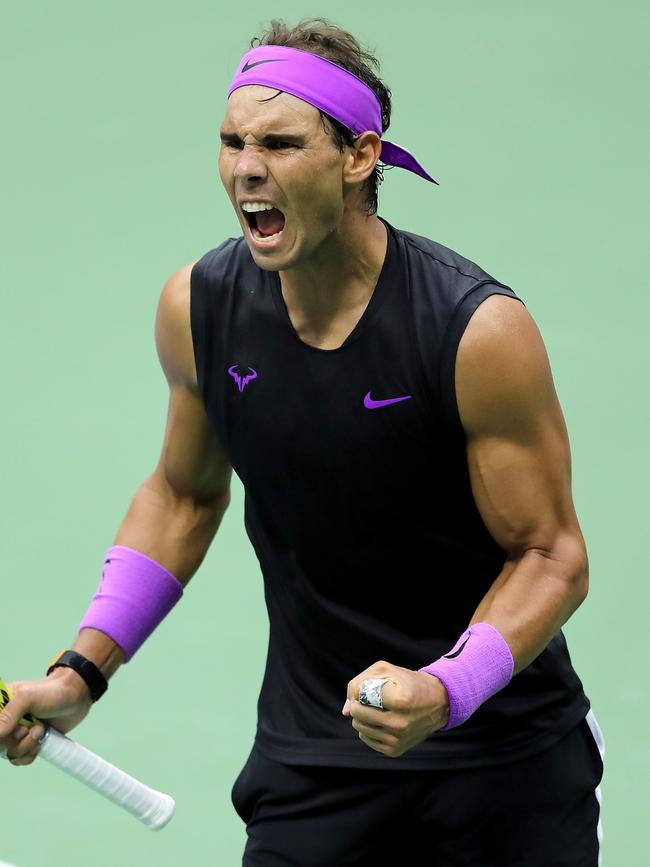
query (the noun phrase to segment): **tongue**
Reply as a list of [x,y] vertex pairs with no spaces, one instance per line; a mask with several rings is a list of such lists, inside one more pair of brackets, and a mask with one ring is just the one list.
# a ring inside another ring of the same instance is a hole
[[258,231],[264,236],[269,236],[281,231],[284,227],[285,221],[284,215],[277,209],[274,208],[269,210],[260,211],[256,213],[256,219]]

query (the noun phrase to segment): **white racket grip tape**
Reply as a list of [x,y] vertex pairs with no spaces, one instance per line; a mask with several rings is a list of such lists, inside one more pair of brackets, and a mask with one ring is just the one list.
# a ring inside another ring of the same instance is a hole
[[153,831],[164,827],[173,817],[176,803],[172,797],[147,786],[79,744],[52,728],[48,726],[41,742],[39,756],[131,813]]

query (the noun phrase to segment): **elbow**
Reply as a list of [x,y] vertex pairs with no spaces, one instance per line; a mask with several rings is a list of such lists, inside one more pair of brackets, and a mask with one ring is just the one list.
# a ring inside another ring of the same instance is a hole
[[209,498],[197,501],[197,505],[201,505],[223,514],[231,503],[231,491],[229,486],[222,492]]
[[586,550],[577,570],[575,582],[576,585],[577,607],[585,601],[589,591],[589,564]]
[[581,538],[578,542],[577,550],[574,551],[574,555],[569,561],[571,565],[566,574],[569,576],[570,592],[573,602],[573,610],[576,610],[585,600],[589,591],[589,562],[584,540]]
[[553,574],[563,587],[562,593],[569,608],[574,611],[582,604],[588,595],[589,587],[589,561],[583,537],[572,534],[566,534],[557,540],[555,545],[545,549],[538,547],[531,550],[554,564]]

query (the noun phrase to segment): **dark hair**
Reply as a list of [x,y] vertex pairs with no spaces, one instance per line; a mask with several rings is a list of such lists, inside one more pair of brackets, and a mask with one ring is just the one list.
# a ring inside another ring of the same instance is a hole
[[[376,95],[381,105],[382,133],[389,128],[391,111],[391,90],[373,71],[372,66],[379,72],[379,61],[371,51],[361,46],[353,35],[323,18],[305,18],[292,28],[279,18],[271,20],[270,26],[261,36],[253,37],[250,44],[252,48],[262,45],[276,45],[309,51],[336,63],[355,75],[367,84]],[[342,152],[344,147],[353,145],[355,136],[348,128],[325,112],[319,110],[325,129],[331,136],[337,149]],[[366,181],[363,188],[366,192],[366,209],[369,214],[376,214],[378,206],[378,186],[383,180],[384,165],[378,163]]]

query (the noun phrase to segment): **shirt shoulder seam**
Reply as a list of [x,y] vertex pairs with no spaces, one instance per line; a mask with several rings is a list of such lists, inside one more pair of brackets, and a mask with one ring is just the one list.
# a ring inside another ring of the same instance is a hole
[[463,271],[457,266],[451,263],[445,261],[439,258],[429,251],[426,250],[414,243],[409,236],[404,233],[402,233],[405,242],[415,250],[430,258],[444,266],[457,271],[461,275],[475,280],[479,282],[484,279],[476,275],[469,274]]

